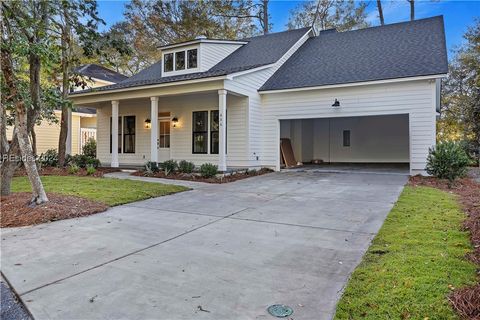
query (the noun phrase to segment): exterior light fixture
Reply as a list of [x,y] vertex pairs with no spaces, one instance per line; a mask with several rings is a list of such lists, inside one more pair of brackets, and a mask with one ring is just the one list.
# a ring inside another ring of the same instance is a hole
[[147,118],[145,121],[145,127],[146,129],[150,129],[151,127],[151,120]]
[[173,117],[172,119],[172,123],[174,128],[176,127],[178,122],[178,118],[177,117]]
[[335,98],[334,104],[333,102],[332,107],[340,107],[340,103],[337,98],[336,100]]

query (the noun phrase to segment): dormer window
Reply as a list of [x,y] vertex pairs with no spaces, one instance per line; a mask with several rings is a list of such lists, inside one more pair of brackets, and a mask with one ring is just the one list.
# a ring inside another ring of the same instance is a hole
[[180,51],[175,53],[175,69],[178,70],[184,70],[185,68],[185,51]]
[[173,53],[169,53],[164,55],[164,71],[167,72],[173,71],[174,65],[173,57]]
[[197,55],[198,50],[196,49],[190,49],[192,50],[187,50],[188,67],[189,69],[193,68],[197,68],[198,64],[197,58],[198,60],[198,53]]
[[184,72],[188,70],[197,71],[192,69],[198,68],[198,48],[191,49],[185,48],[187,49],[171,52],[165,53],[163,57],[164,57],[164,72],[175,72],[177,71]]

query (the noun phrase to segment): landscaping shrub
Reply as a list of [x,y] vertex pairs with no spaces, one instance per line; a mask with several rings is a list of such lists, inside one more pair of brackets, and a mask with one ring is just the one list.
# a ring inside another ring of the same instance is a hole
[[88,166],[91,166],[95,168],[95,169],[99,167],[100,165],[100,160],[95,158],[89,158],[86,163],[88,168]]
[[178,167],[178,163],[174,160],[168,160],[162,163],[161,164],[161,168],[164,172],[166,176],[175,171]]
[[195,167],[194,163],[184,160],[183,160],[179,162],[178,167],[179,171],[183,173],[192,173]]
[[210,163],[205,163],[200,166],[200,173],[202,177],[206,178],[210,178],[215,176],[218,172],[218,168],[217,166]]
[[43,153],[41,154],[39,158],[39,161],[42,166],[51,167],[57,166],[58,164],[58,153],[56,149],[50,149]]
[[153,174],[159,172],[159,168],[157,163],[155,162],[148,161],[145,165],[144,168],[145,173],[148,174]]
[[441,179],[448,179],[451,183],[456,179],[464,176],[467,172],[467,166],[469,163],[469,158],[461,144],[450,141],[438,143],[436,147],[430,148],[427,160],[427,165],[426,169],[429,174]]
[[80,169],[78,165],[74,164],[72,164],[70,165],[68,170],[69,174],[76,174],[78,173]]
[[96,171],[96,167],[93,167],[95,166],[89,164],[88,166],[87,164],[86,171],[87,175],[91,175],[95,173],[96,173],[97,169]]
[[85,143],[85,144],[82,148],[82,154],[92,158],[96,158],[96,143],[95,139],[91,138]]
[[100,165],[100,161],[97,159],[87,156],[83,154],[80,154],[72,156],[69,162],[70,164],[74,164],[79,167],[81,168],[85,168],[89,165],[90,165],[96,168]]

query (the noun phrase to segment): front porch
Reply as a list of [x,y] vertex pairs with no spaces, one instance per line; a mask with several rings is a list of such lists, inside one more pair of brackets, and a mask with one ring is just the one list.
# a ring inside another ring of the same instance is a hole
[[191,161],[197,166],[205,163],[212,163],[218,166],[219,171],[225,172],[230,168],[249,168],[248,149],[248,98],[239,94],[222,89],[197,92],[185,92],[171,95],[158,89],[156,94],[146,97],[131,97],[123,95],[123,99],[112,99],[84,104],[97,109],[97,156],[103,166],[120,167],[143,166],[147,161],[162,162],[170,159]]

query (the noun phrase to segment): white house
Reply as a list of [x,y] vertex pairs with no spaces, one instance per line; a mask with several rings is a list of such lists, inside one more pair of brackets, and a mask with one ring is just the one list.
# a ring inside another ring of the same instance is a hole
[[443,17],[432,18],[345,32],[330,30],[316,32],[308,28],[269,34],[236,41],[216,40],[202,38],[161,47],[162,59],[143,71],[116,84],[74,93],[70,96],[76,106],[97,108],[97,154],[102,163],[111,167],[141,165],[147,161],[188,160],[198,164],[209,162],[218,164],[220,171],[232,167],[270,167],[280,170],[280,138],[291,138],[296,159],[305,163],[317,158],[327,162],[409,163],[411,174],[424,172],[429,147],[435,144],[435,122],[439,104],[440,80],[448,72]]

